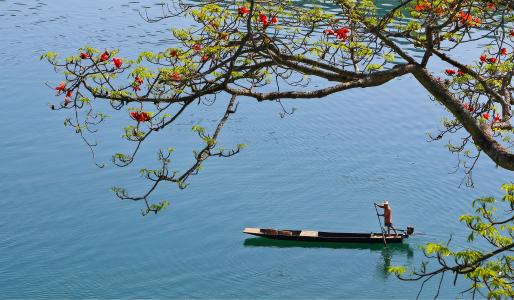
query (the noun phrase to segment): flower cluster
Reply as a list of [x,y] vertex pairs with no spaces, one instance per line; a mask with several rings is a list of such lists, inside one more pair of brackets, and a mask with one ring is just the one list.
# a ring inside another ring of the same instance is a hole
[[182,80],[182,76],[178,73],[174,73],[171,75],[171,79],[174,81],[178,81]]
[[151,117],[150,113],[146,112],[145,112],[134,111],[130,113],[131,117],[139,123],[142,122],[150,121]]
[[112,61],[115,66],[117,69],[121,68],[122,64],[122,60],[119,58],[113,58]]
[[[477,110],[473,106],[467,103],[464,103],[463,106],[465,109],[471,113],[475,112]],[[491,117],[491,116],[487,111],[480,116],[480,120],[483,122],[484,122],[488,121]],[[501,122],[502,120],[502,116],[501,118],[500,114],[496,113],[492,119],[492,123]]]
[[136,92],[136,91],[140,91],[141,90],[140,85],[144,83],[143,79],[138,76],[136,76],[132,85],[133,90]]
[[465,71],[460,69],[457,71],[453,69],[446,69],[445,71],[446,75],[450,76],[457,75],[457,77],[461,77],[465,75]]
[[488,57],[484,54],[480,56],[480,59],[479,57],[481,63],[488,63],[492,64],[496,63],[497,60],[496,57]]
[[108,51],[106,50],[105,50],[100,57],[100,62],[103,62],[108,60],[110,55]]
[[464,103],[463,105],[466,110],[472,113],[475,111],[474,107],[471,105],[467,103]]
[[459,21],[462,26],[471,27],[476,27],[480,26],[481,22],[480,18],[476,17],[475,18],[469,13],[463,12],[459,12],[458,17]]
[[452,69],[449,69],[445,70],[445,72],[448,76],[452,76],[456,74],[456,71]]
[[275,16],[274,16],[270,18],[263,13],[260,13],[259,18],[259,20],[262,24],[264,28],[268,27],[270,25],[275,24],[278,22],[278,18]]
[[[497,113],[496,113],[492,119],[493,124],[494,123],[497,122],[501,122],[502,120],[501,116]],[[484,120],[489,120],[491,118],[490,114],[486,112],[487,113],[483,113],[482,116],[483,120],[486,121]]]
[[71,101],[73,94],[72,90],[66,89],[66,86],[64,82],[62,82],[57,86],[55,87],[55,91],[56,90],[58,94],[60,94],[66,91],[66,93],[64,97],[64,105],[67,106]]
[[415,10],[419,12],[430,10],[431,8],[432,7],[430,2],[426,1],[420,1],[422,2],[418,2],[415,7]]
[[242,16],[250,13],[250,10],[245,6],[241,6],[243,7],[239,7],[238,10],[239,15],[241,15]]
[[66,89],[65,84],[66,83],[62,82],[56,87],[55,86],[55,90],[59,93],[59,92],[63,92]]
[[419,13],[422,13],[432,11],[439,15],[441,15],[445,13],[445,9],[441,4],[443,3],[440,3],[434,7],[433,8],[432,3],[427,0],[421,0],[423,1],[418,1],[414,7],[414,10]]
[[344,27],[336,30],[330,29],[328,29],[324,30],[324,34],[329,36],[334,35],[339,39],[339,40],[344,41],[348,38],[350,31],[348,28]]

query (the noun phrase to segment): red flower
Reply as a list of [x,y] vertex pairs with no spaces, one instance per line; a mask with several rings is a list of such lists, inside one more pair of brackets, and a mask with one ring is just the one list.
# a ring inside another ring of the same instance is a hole
[[73,94],[71,90],[68,90],[66,93],[66,94],[64,98],[64,105],[66,106],[71,102],[71,98]]
[[495,63],[497,59],[494,57],[490,57],[492,58],[488,58],[487,62],[488,60],[488,62],[493,64],[494,63]]
[[116,68],[119,69],[122,65],[122,60],[118,58],[113,58],[113,60],[112,60]]
[[141,115],[141,119],[144,123],[144,121],[149,121],[151,117],[150,118],[150,114],[146,112],[142,112]]
[[343,27],[343,28],[336,30],[335,33],[338,39],[342,40],[346,40],[348,37],[348,33],[351,31],[347,28]]
[[[473,18],[471,14],[463,12],[459,12],[459,16],[461,24],[465,26],[469,26],[473,25]],[[480,21],[479,19],[478,21]]]
[[170,50],[170,56],[173,57],[178,57],[178,51],[174,49],[172,50]]
[[464,103],[464,108],[470,112],[474,112],[474,108],[470,105],[468,103]]
[[445,69],[445,73],[449,76],[452,76],[456,74],[457,72],[455,70],[451,69],[447,69],[446,71]]
[[259,19],[261,23],[268,23],[268,18],[265,14],[261,13],[260,12]]
[[331,29],[327,29],[322,32],[326,35],[334,35],[335,33],[335,31]]
[[203,55],[201,59],[203,62],[207,62],[209,59],[210,58],[209,55],[205,54],[206,55]]
[[512,29],[509,33],[509,34],[512,38],[514,35],[514,29]]
[[506,48],[501,48],[500,54],[504,56],[508,54],[506,53],[508,53]]
[[501,116],[499,114],[495,114],[493,122],[500,122],[501,120]]
[[193,50],[197,52],[201,51],[202,47],[200,44],[194,44],[192,47]]
[[101,55],[100,60],[100,62],[103,62],[108,60],[109,56],[109,52],[107,50]]
[[471,27],[475,27],[479,26],[482,22],[483,21],[479,19],[481,18],[472,18],[474,17],[470,14],[462,11],[459,13],[460,22],[462,26]]
[[140,85],[144,83],[143,79],[138,76],[137,75],[134,79],[134,81],[132,85],[132,89],[135,91],[139,91],[141,90]]
[[171,75],[172,79],[172,80],[176,81],[180,81],[182,79],[180,74],[176,73],[175,73]]
[[146,112],[140,112],[134,111],[130,113],[131,117],[139,123],[140,122],[145,122],[150,120],[150,114]]
[[465,72],[463,70],[459,69],[457,75],[457,76],[461,77],[465,75]]
[[484,113],[483,115],[482,113],[482,117],[487,120],[489,119],[490,115],[488,113]]
[[81,53],[80,54],[81,59],[86,59],[90,58],[90,55],[87,53],[83,53],[85,52]]
[[488,2],[487,4],[487,8],[491,10],[494,10],[495,8],[495,7],[494,3]]
[[481,55],[480,57],[480,61],[483,62],[485,62],[487,60],[487,56],[485,55]]
[[62,82],[56,87],[55,86],[55,90],[58,92],[61,92],[65,90],[65,84],[66,83]]
[[425,1],[421,3],[420,3],[415,6],[415,10],[419,12],[425,11],[430,9],[431,7],[431,3]]
[[246,6],[243,6],[238,8],[238,13],[241,15],[249,14],[250,11],[249,10]]
[[269,26],[270,23],[267,16],[265,14],[261,13],[260,12],[259,19],[260,21],[263,25],[265,27]]
[[271,23],[274,24],[278,22],[278,18],[275,16],[271,18]]

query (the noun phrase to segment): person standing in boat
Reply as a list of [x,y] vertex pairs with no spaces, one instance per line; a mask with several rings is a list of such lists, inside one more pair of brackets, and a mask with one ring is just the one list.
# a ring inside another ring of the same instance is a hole
[[396,236],[398,236],[397,230],[395,228],[392,223],[392,210],[387,200],[385,200],[384,203],[380,204],[374,204],[377,206],[384,209],[384,214],[378,216],[383,216],[384,218],[384,224],[386,228],[387,226],[387,235],[388,233],[389,235],[392,228]]

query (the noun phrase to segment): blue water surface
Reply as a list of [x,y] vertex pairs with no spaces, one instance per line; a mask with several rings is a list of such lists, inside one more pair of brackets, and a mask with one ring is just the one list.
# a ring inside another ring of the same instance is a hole
[[[242,153],[230,159],[210,159],[199,175],[192,178],[190,187],[182,192],[173,185],[166,185],[155,194],[156,200],[169,199],[172,205],[163,213],[145,217],[140,215],[141,203],[119,201],[108,188],[122,184],[134,192],[143,191],[147,184],[138,174],[138,168],[155,166],[158,147],[177,147],[176,169],[182,169],[192,162],[191,150],[200,147],[200,142],[190,129],[195,123],[211,128],[219,119],[227,99],[222,97],[212,106],[198,106],[188,112],[176,126],[157,135],[144,146],[135,166],[121,169],[108,165],[102,169],[96,167],[87,148],[74,131],[62,125],[67,112],[52,112],[47,104],[58,100],[45,84],[56,85],[63,79],[47,64],[38,60],[42,52],[53,50],[69,56],[85,43],[100,48],[120,48],[123,55],[130,56],[147,49],[158,51],[169,47],[172,40],[168,29],[180,21],[174,20],[152,24],[145,23],[138,13],[147,8],[158,14],[158,1],[0,0],[0,98],[3,104],[0,113],[0,204],[0,298],[330,298],[414,298],[421,284],[401,282],[384,270],[389,265],[417,266],[423,258],[419,246],[430,241],[445,242],[454,233],[454,246],[466,246],[464,226],[458,222],[458,215],[471,212],[471,200],[479,196],[500,195],[500,183],[514,180],[512,174],[498,168],[484,155],[474,170],[475,188],[459,187],[464,175],[462,171],[452,172],[458,160],[445,149],[446,141],[427,143],[425,133],[436,131],[445,112],[409,75],[377,88],[353,90],[312,101],[283,101],[287,109],[298,108],[292,116],[280,118],[281,106],[276,103],[258,103],[250,99],[241,99],[237,114],[227,123],[220,140],[226,148],[242,142],[249,145]],[[384,199],[392,203],[395,223],[402,228],[411,223],[422,234],[412,237],[404,246],[384,248],[359,245],[340,247],[299,247],[294,244],[268,243],[249,238],[241,232],[245,226],[367,232],[379,230],[373,203]],[[130,121],[126,112],[106,110],[112,117],[103,125],[95,138],[100,142],[96,162],[108,162],[111,154],[131,148],[122,141],[123,125]],[[443,297],[458,296],[449,279],[443,286]],[[433,298],[433,282],[421,296]],[[459,281],[458,289],[467,286]]]

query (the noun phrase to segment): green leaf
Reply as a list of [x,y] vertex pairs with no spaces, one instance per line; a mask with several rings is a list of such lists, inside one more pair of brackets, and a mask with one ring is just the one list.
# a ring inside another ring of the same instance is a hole
[[397,276],[403,275],[406,271],[406,268],[402,266],[390,266],[388,267],[387,268],[387,272],[395,274]]

